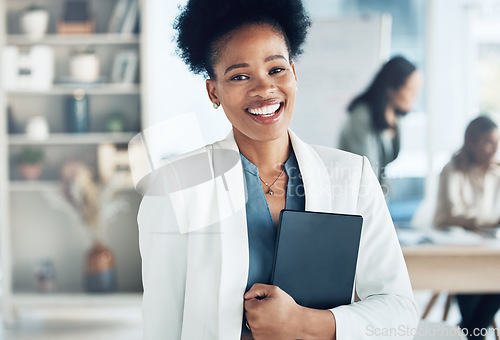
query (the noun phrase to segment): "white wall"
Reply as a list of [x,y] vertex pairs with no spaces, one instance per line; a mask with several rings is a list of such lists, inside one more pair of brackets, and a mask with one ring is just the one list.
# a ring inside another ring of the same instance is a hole
[[434,163],[432,172],[439,171],[444,161],[448,160],[450,155],[459,148],[462,142],[465,128],[470,116],[474,114],[474,106],[469,103],[468,82],[468,67],[469,55],[467,17],[467,13],[464,8],[465,1],[455,0],[429,0],[428,5],[428,28],[427,59],[428,65],[425,85],[427,89],[427,111],[430,122],[430,155]]
[[391,31],[391,19],[390,15],[373,14],[364,16],[352,15],[341,17],[336,16],[329,19],[314,19],[304,46],[304,54],[300,56],[296,62],[296,70],[298,82],[297,96],[294,116],[290,126],[305,142],[332,147],[337,147],[340,134],[343,124],[348,115],[346,109],[350,101],[358,94],[365,89],[379,68],[389,58]]
[[[203,77],[192,75],[179,57],[175,55],[174,32],[172,25],[179,12],[178,3],[183,3],[187,1],[165,0],[144,0],[143,5],[143,10],[147,19],[143,24],[143,33],[145,37],[145,41],[142,51],[142,61],[144,65],[143,81],[144,105],[143,110],[145,118],[142,128],[147,128],[176,116],[195,111],[203,134],[203,140],[205,144],[225,137],[230,130],[230,126],[221,109],[215,111],[207,96]],[[185,131],[185,138],[189,138],[200,130],[194,129],[190,131]]]

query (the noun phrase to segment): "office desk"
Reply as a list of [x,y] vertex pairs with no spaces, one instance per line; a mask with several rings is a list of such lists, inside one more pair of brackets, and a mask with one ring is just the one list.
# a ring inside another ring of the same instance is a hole
[[467,293],[500,292],[500,246],[498,242],[474,246],[453,246],[424,244],[426,245],[406,246],[402,247],[413,289],[420,290],[446,291],[452,293]]

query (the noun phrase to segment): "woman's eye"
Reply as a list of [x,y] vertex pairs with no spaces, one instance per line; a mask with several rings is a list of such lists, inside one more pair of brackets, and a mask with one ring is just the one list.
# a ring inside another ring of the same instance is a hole
[[239,81],[249,79],[249,77],[244,75],[237,75],[230,78],[232,80]]
[[279,73],[285,70],[284,68],[278,67],[273,69],[268,73],[273,74]]

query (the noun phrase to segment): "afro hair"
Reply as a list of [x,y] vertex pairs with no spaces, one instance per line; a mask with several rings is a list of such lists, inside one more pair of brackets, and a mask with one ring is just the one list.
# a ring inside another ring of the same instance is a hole
[[258,23],[267,23],[282,33],[287,44],[291,60],[303,52],[301,48],[305,41],[308,29],[311,24],[310,20],[300,0],[189,0],[174,23],[174,28],[177,32],[176,40],[177,44],[177,52],[193,73],[213,77],[213,64],[216,59],[215,43],[229,33],[247,24]]

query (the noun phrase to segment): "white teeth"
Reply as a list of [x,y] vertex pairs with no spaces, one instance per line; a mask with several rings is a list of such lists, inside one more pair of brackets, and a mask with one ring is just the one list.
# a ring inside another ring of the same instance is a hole
[[273,104],[275,105],[271,105],[259,108],[253,109],[248,109],[248,110],[251,114],[260,115],[267,115],[275,113],[279,108],[280,106],[280,104]]

